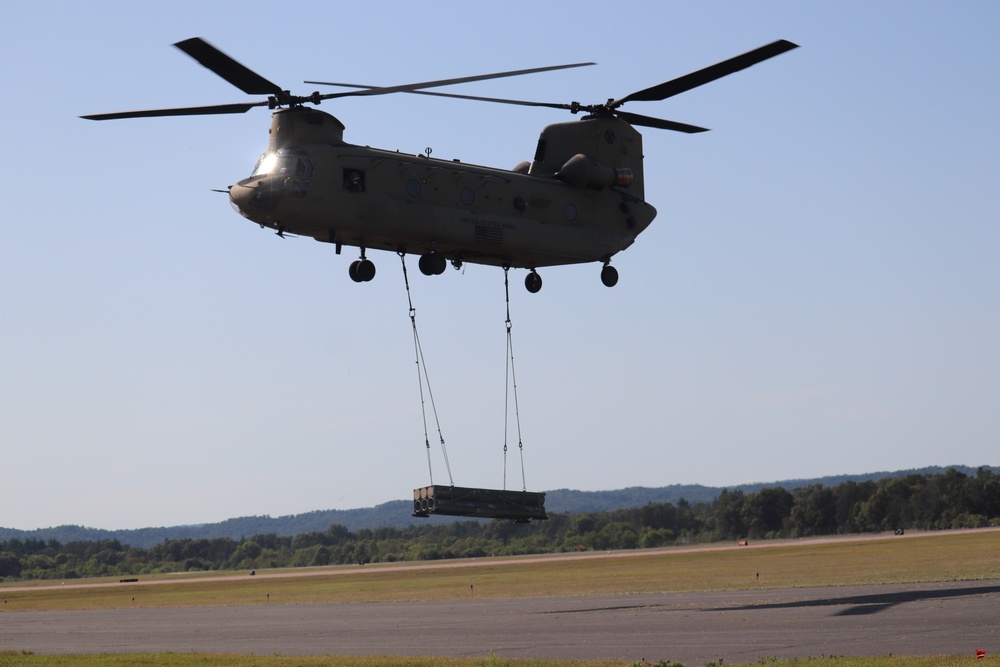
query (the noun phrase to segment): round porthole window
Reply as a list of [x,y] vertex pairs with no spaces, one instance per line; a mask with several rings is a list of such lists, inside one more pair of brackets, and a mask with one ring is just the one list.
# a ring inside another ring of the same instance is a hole
[[460,196],[462,203],[467,206],[471,206],[475,201],[475,194],[471,188],[466,187],[461,190]]
[[575,205],[569,202],[564,208],[564,215],[567,220],[572,222],[576,220],[577,216],[577,210]]
[[527,207],[527,203],[526,199],[522,196],[519,195],[514,198],[513,202],[513,206],[515,210],[519,213],[523,213]]
[[411,197],[415,198],[420,196],[422,188],[420,182],[415,179],[410,179],[407,184],[407,194]]

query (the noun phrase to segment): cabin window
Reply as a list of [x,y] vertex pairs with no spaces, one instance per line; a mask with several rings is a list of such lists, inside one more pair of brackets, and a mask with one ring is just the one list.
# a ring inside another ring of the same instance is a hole
[[406,187],[407,193],[410,197],[415,198],[419,197],[421,195],[422,189],[421,183],[416,179],[409,179]]
[[347,168],[343,173],[343,185],[345,190],[354,193],[361,193],[365,192],[365,173],[363,170]]
[[567,203],[564,208],[564,215],[567,220],[571,222],[575,221],[577,217],[577,209],[575,205],[571,203]]
[[514,198],[513,202],[513,206],[515,210],[519,213],[523,213],[527,207],[527,203],[526,199],[522,196],[519,195]]
[[466,187],[461,190],[460,196],[462,203],[467,206],[471,206],[475,201],[475,194],[471,188]]

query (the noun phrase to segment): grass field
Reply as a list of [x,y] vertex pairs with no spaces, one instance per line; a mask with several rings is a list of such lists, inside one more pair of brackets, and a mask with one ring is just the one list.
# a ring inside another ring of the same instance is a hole
[[[99,582],[39,582],[30,586],[0,585],[3,612],[105,608],[367,602],[627,594],[657,592],[952,581],[1000,579],[1000,530],[933,533],[873,539],[761,543],[742,548],[677,548],[664,550],[513,559],[377,565],[297,571],[258,571],[255,577],[246,573],[166,579],[144,578],[138,583]],[[631,665],[619,662],[512,661],[495,658],[472,660],[393,658],[275,657],[174,654],[111,656],[40,656],[0,653],[0,665],[202,665],[282,667],[286,665],[356,665],[378,667],[393,665],[500,666]],[[811,667],[977,667],[1000,664],[993,656],[978,660],[971,656],[919,658],[821,659],[773,662],[777,667],[793,667],[807,663]]]
[[692,549],[688,548],[595,554],[565,558],[545,557],[516,559],[374,565],[311,570],[259,571],[252,577],[245,573],[228,576],[155,578],[127,584],[104,580],[107,585],[76,587],[80,582],[35,582],[39,585],[10,590],[11,585],[0,586],[5,611],[145,607],[412,601],[476,598],[513,598],[763,588],[1000,579],[1000,531],[962,531],[876,539],[762,543],[743,548]]

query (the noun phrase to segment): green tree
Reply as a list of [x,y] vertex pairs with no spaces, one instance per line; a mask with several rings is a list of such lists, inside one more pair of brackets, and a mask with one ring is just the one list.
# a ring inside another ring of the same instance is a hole
[[17,577],[21,575],[22,567],[19,557],[16,553],[9,551],[4,551],[0,553],[0,577]]
[[859,483],[848,481],[837,486],[833,489],[836,500],[836,510],[837,532],[842,533],[856,533],[875,529],[866,524],[865,519],[861,516],[864,503],[874,494],[877,489],[876,483],[869,481]]
[[783,529],[785,521],[790,515],[794,499],[791,493],[780,487],[769,487],[762,489],[758,492],[747,497],[742,510],[743,521],[746,526],[748,536],[756,538],[777,536]]
[[792,535],[798,537],[831,534],[838,532],[836,496],[832,489],[823,487],[821,483],[797,489],[793,492],[794,499],[789,518],[789,527]]
[[747,536],[747,528],[744,518],[744,508],[746,501],[746,497],[743,491],[737,490],[731,492],[724,489],[716,500],[712,509],[714,528],[714,535],[716,539],[725,540],[732,540]]

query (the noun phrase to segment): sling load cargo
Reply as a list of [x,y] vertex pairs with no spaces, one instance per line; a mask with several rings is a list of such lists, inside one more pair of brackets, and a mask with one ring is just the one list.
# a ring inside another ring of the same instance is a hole
[[533,520],[548,520],[544,507],[545,493],[539,492],[501,490],[435,485],[414,489],[414,517],[427,517],[432,514],[481,518],[509,519],[519,523],[527,523]]

